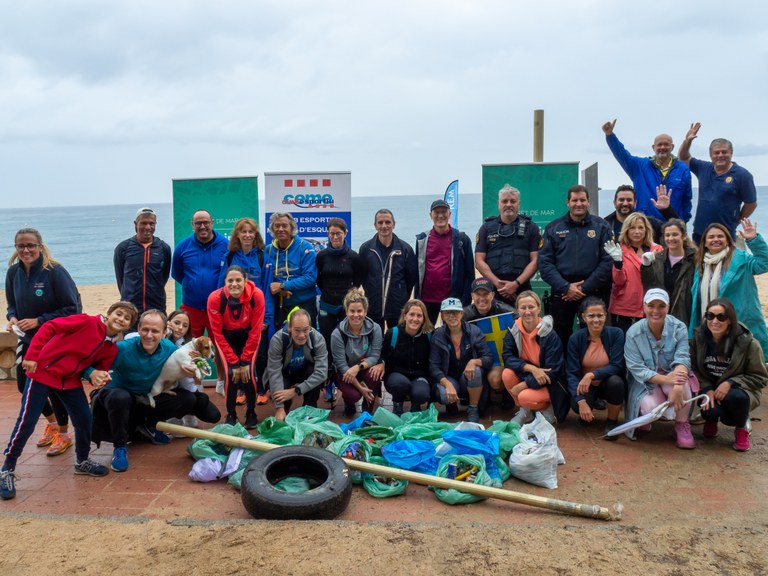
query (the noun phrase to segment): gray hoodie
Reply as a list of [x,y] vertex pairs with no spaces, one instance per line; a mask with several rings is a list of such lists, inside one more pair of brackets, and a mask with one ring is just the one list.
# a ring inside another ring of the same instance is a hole
[[[274,334],[270,342],[268,352],[268,363],[265,372],[265,386],[268,385],[273,392],[284,390],[285,386],[283,371],[289,364],[293,356],[294,344],[292,338],[285,331],[281,330]],[[311,328],[307,342],[304,346],[304,354],[306,362],[313,365],[313,372],[305,381],[295,385],[304,394],[321,385],[327,377],[328,367],[328,355],[324,338],[313,328]],[[283,408],[283,403],[275,403],[275,408]]]
[[346,317],[333,332],[331,338],[331,349],[333,361],[337,371],[343,373],[353,366],[365,360],[369,367],[379,363],[383,344],[381,328],[369,318],[365,317],[360,336],[354,336],[349,329]]

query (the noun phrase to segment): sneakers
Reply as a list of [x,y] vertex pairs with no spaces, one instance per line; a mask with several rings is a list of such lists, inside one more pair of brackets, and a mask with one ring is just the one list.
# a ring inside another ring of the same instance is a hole
[[676,422],[674,428],[677,447],[683,449],[693,449],[695,446],[695,442],[691,430],[690,422]]
[[4,470],[0,472],[0,497],[4,500],[12,499],[16,496],[15,481],[15,475],[14,470]]
[[70,434],[66,433],[62,434],[57,432],[54,440],[46,454],[50,457],[59,455],[64,453],[67,449],[73,445],[73,442]]
[[224,396],[225,392],[225,382],[222,380],[218,380],[216,384],[215,390],[217,394]]
[[259,405],[265,405],[268,403],[269,397],[268,392],[264,392],[257,395],[256,404]]
[[402,415],[404,411],[403,404],[402,402],[393,402],[392,409],[393,414],[398,416]]
[[186,415],[182,418],[182,425],[192,428],[197,428],[199,423],[198,418],[194,415],[190,414]]
[[48,423],[45,428],[43,436],[37,441],[37,447],[44,447],[49,445],[53,443],[59,431],[59,426],[56,424]]
[[257,416],[254,411],[250,410],[251,411],[246,411],[244,427],[248,430],[256,428],[258,424],[258,420]]
[[479,423],[480,419],[478,406],[474,405],[469,405],[467,409],[467,421],[473,423]]
[[516,415],[509,421],[522,425],[527,424],[533,421],[534,417],[533,412],[528,409],[520,407]]
[[129,466],[127,454],[127,447],[115,447],[113,453],[112,461],[110,466],[113,471],[118,472],[123,472],[127,470]]
[[157,430],[153,427],[148,426],[146,423],[141,423],[136,426],[136,430],[140,435],[154,444],[161,445],[169,444],[172,440],[171,437]]
[[88,475],[98,477],[106,476],[109,472],[107,467],[90,459],[83,461],[74,465],[76,475]]
[[226,415],[225,423],[228,425],[235,426],[238,422],[237,415],[234,413],[230,413]]
[[557,422],[552,406],[550,405],[546,409],[539,411],[542,415],[550,424],[555,425]]
[[713,438],[717,437],[718,433],[718,421],[714,420],[704,422],[703,429],[703,436],[706,438]]
[[750,448],[749,431],[745,428],[735,428],[735,440],[732,446],[734,450],[742,452],[747,452]]
[[241,406],[246,404],[246,397],[244,392],[242,391],[238,391],[236,398],[236,405]]

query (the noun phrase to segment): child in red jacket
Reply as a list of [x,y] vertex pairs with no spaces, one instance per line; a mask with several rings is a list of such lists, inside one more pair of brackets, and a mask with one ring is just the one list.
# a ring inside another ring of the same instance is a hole
[[[76,459],[75,474],[84,474],[94,476],[104,476],[109,472],[106,467],[89,459],[92,416],[81,380],[82,371],[89,366],[105,371],[109,369],[117,354],[116,340],[118,335],[133,324],[138,315],[137,309],[130,302],[117,302],[110,307],[106,315],[90,316],[82,314],[58,318],[43,324],[33,338],[23,363],[28,376],[22,397],[20,412],[4,453],[5,459],[0,472],[0,498],[5,499],[15,498],[15,467],[27,441],[33,432],[49,394],[54,394],[60,399],[70,416],[75,430]],[[107,381],[94,381],[94,386],[103,386]]]

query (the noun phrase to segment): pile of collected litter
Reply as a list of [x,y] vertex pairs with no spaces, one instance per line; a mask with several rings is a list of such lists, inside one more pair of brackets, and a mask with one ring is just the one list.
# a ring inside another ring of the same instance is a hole
[[[240,425],[217,424],[211,431],[224,435],[255,439],[279,446],[298,445],[324,449],[345,458],[488,486],[499,487],[512,475],[531,483],[552,488],[557,488],[556,466],[565,462],[558,448],[555,429],[540,416],[530,424],[520,427],[516,422],[496,421],[487,430],[481,424],[438,422],[438,411],[433,404],[426,411],[398,415],[379,407],[373,415],[365,412],[351,422],[340,425],[327,420],[331,411],[304,406],[289,412],[284,422],[270,417],[258,425],[258,436],[252,436]],[[225,479],[240,490],[246,466],[262,452],[227,446],[207,439],[196,439],[189,444],[188,451],[196,461],[190,473],[190,479],[203,482]],[[404,494],[408,481],[352,470],[351,481],[360,485],[374,497],[388,497]],[[449,504],[462,504],[480,501],[483,497],[451,489],[447,490],[432,488],[438,499]],[[304,492],[313,489],[311,482],[300,474],[279,479],[273,486],[287,492]]]

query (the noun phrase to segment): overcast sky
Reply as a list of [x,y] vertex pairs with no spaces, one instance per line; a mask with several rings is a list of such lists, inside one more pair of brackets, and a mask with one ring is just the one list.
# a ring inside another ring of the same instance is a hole
[[352,170],[353,195],[441,194],[450,181],[459,178],[462,192],[481,192],[481,164],[532,162],[533,110],[545,109],[545,161],[579,161],[582,169],[598,161],[601,187],[611,188],[628,181],[608,151],[600,126],[617,117],[616,133],[634,155],[648,155],[654,135],[669,131],[678,145],[693,120],[703,124],[692,153],[706,159],[709,140],[725,136],[735,143],[734,159],[752,172],[758,185],[768,185],[768,5],[762,0],[728,3],[693,0],[632,2],[559,0],[519,1],[244,1],[188,2],[172,0],[0,2],[0,187],[4,207],[170,202],[172,178],[259,175],[262,195],[264,171]]

